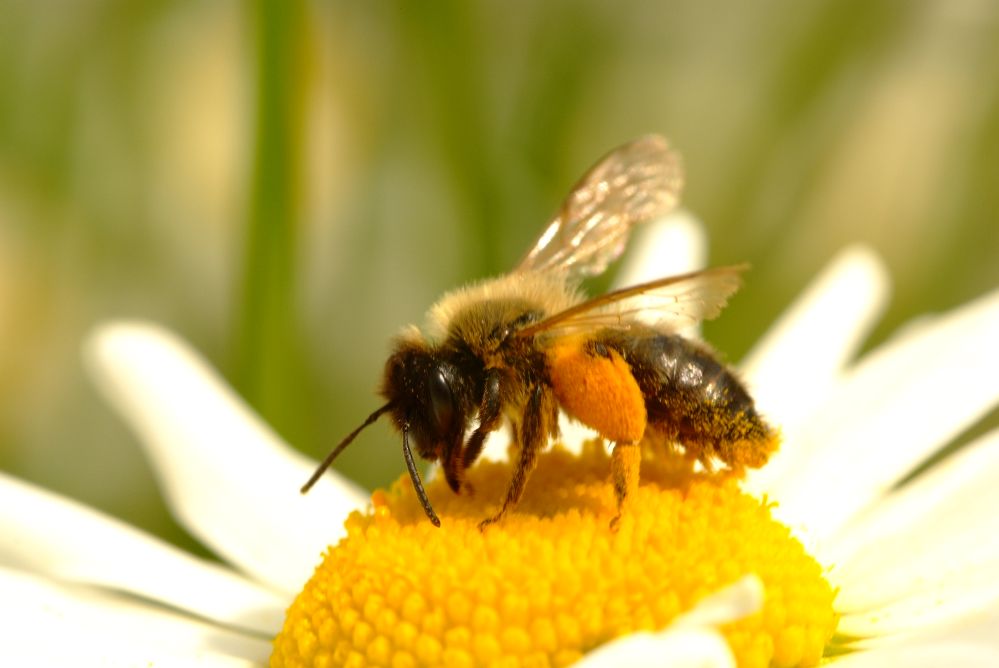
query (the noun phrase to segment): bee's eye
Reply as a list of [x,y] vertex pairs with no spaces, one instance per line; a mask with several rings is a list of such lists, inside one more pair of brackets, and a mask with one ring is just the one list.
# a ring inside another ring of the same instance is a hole
[[429,385],[431,405],[436,423],[442,435],[451,432],[455,418],[455,400],[443,369],[438,368],[431,375]]

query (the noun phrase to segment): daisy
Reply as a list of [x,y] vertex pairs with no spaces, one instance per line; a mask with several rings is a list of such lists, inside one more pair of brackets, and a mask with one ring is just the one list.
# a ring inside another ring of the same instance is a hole
[[[436,530],[426,522],[407,481],[372,495],[332,472],[305,497],[297,492],[315,464],[282,443],[184,342],[153,324],[120,322],[100,327],[86,345],[87,364],[104,393],[141,437],[177,519],[224,562],[205,561],[74,502],[0,473],[0,665],[181,665],[232,666],[334,661],[412,665],[424,660],[460,665],[543,648],[552,661],[590,666],[645,665],[792,665],[825,659],[840,666],[929,665],[999,665],[999,547],[994,478],[999,474],[999,432],[988,433],[914,478],[909,473],[993,408],[999,396],[999,290],[945,315],[922,318],[858,361],[853,356],[887,298],[886,274],[871,251],[852,247],[837,256],[740,366],[761,410],[784,431],[784,445],[772,462],[737,485],[690,482],[685,496],[656,496],[655,504],[676,502],[678,518],[704,498],[680,538],[720,547],[716,559],[686,564],[687,583],[652,606],[643,599],[649,571],[627,569],[632,560],[699,554],[690,549],[636,550],[663,533],[641,510],[611,538],[593,531],[578,560],[624,548],[628,563],[573,584],[572,609],[551,612],[549,625],[532,613],[540,600],[557,607],[559,596],[518,570],[503,576],[532,595],[515,596],[476,574],[495,567],[541,533],[587,523],[586,503],[602,508],[601,448],[592,445],[546,455],[558,476],[544,477],[544,461],[528,486],[547,512],[526,502],[501,525],[440,553],[441,543],[458,530],[466,497],[433,497],[448,526]],[[697,226],[677,215],[651,235],[623,279],[631,282],[699,265],[704,243]],[[538,571],[558,569],[563,580],[579,573],[539,547],[529,556]],[[476,498],[488,498],[489,475],[507,481],[503,462],[482,462]],[[468,575],[468,590],[433,591],[443,568]],[[557,498],[569,458],[576,463],[570,508]],[[643,481],[676,473],[643,464]],[[404,582],[366,577],[383,573],[417,573]],[[566,427],[566,446],[584,441],[585,433]],[[601,637],[581,654],[573,639]],[[597,589],[613,576],[621,581],[612,592]],[[475,561],[481,546],[497,563]],[[407,534],[423,541],[416,550],[406,544]],[[504,443],[497,437],[489,446],[502,454]],[[639,489],[658,494],[653,483]]]

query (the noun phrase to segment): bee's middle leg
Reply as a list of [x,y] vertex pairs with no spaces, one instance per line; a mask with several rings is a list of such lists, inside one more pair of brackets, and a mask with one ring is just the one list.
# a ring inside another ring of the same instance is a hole
[[521,427],[521,445],[518,462],[501,509],[496,515],[483,521],[478,525],[481,531],[487,526],[500,520],[509,508],[515,506],[523,495],[527,480],[536,465],[540,451],[549,437],[557,427],[558,408],[550,388],[539,384],[533,388],[525,410]]
[[612,478],[617,502],[617,513],[610,523],[610,527],[613,531],[618,528],[624,509],[629,498],[633,499],[638,486],[640,473],[641,449],[639,442],[628,442],[620,441],[615,443],[611,459]]

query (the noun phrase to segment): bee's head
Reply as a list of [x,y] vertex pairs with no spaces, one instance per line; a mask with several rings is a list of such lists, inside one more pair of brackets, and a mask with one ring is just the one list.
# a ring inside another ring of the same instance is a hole
[[391,406],[390,412],[395,426],[413,441],[416,450],[424,459],[435,460],[442,458],[451,448],[459,447],[475,408],[474,401],[474,381],[453,362],[441,356],[439,352],[422,342],[404,340],[397,343],[396,348],[386,363],[381,393]]
[[434,525],[441,526],[422,485],[410,448],[410,438],[414,442],[417,452],[425,459],[438,460],[462,445],[462,439],[475,409],[475,391],[482,383],[475,371],[448,360],[420,339],[400,339],[386,364],[381,393],[387,401],[335,447],[318,467],[300,491],[304,494],[316,483],[322,474],[359,433],[385,413],[390,413],[394,424],[402,433],[404,454],[408,471],[425,512]]

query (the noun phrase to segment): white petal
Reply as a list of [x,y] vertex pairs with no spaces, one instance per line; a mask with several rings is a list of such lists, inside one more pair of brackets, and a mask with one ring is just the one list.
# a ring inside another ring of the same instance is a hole
[[343,536],[343,521],[351,510],[365,505],[368,497],[356,486],[331,472],[305,497],[298,490],[315,467],[313,462],[290,449],[233,393],[210,367],[182,341],[159,326],[143,323],[117,323],[98,328],[86,345],[86,361],[101,389],[138,434],[153,461],[174,514],[198,538],[224,558],[258,578],[292,594],[311,573],[323,549]]
[[658,633],[636,633],[625,636],[600,647],[575,665],[591,668],[617,666],[735,666],[735,661],[725,639],[712,628],[741,619],[760,610],[764,599],[764,588],[758,577],[749,575],[703,599],[691,610],[677,618],[665,631]]
[[897,600],[923,587],[960,580],[969,569],[986,568],[991,564],[999,581],[999,541],[982,539],[987,536],[999,535],[999,515],[994,511],[999,505],[999,487],[994,483],[999,477],[999,430],[995,430],[934,467],[911,483],[893,493],[838,534],[818,557],[822,562],[835,565],[829,577],[841,588],[836,609],[843,611],[862,611]]
[[809,462],[770,490],[771,497],[779,503],[774,516],[794,527],[806,525],[813,538],[826,538],[863,508],[876,500],[924,459],[982,417],[999,399],[999,306],[999,290],[941,317],[923,320],[895,340],[864,358],[844,379],[825,406],[811,420],[799,439],[785,444],[785,448],[808,447]]
[[263,634],[272,634],[280,629],[287,600],[219,565],[196,558],[164,542],[93,510],[0,473],[0,563],[72,581],[98,585],[125,591],[217,621]]
[[703,226],[690,212],[680,209],[663,218],[649,223],[635,232],[635,238],[613,283],[618,287],[633,285],[676,274],[686,273],[703,267],[707,256],[707,241]]
[[810,456],[806,447],[795,439],[800,427],[825,399],[883,311],[889,292],[889,280],[886,269],[878,256],[866,246],[854,246],[841,251],[775,323],[743,361],[740,366],[760,411],[781,428],[788,446],[781,449],[763,469],[750,472],[746,489],[755,493],[763,493],[773,487],[779,479],[798,469]]
[[994,668],[999,665],[999,651],[993,648],[967,644],[941,644],[915,644],[910,646],[860,652],[837,658],[828,664],[837,668],[882,668],[895,666],[909,668],[939,668],[943,666],[966,668]]
[[111,667],[152,666],[196,666],[228,668],[259,666],[265,663],[270,651],[270,641],[238,634],[229,630],[82,587],[63,587],[14,571],[0,569],[0,618],[4,640],[0,644],[0,665],[24,667],[37,666]]
[[993,563],[976,568],[967,568],[960,574],[942,583],[916,583],[915,590],[896,602],[860,612],[843,614],[836,629],[839,633],[863,637],[888,635],[894,633],[908,633],[954,623],[970,617],[999,609],[999,564]]
[[676,619],[672,626],[718,626],[739,620],[760,610],[763,606],[765,591],[761,580],[756,575],[747,575],[736,582],[700,600],[694,608]]
[[563,413],[560,416],[559,424],[560,436],[560,440],[570,452],[581,453],[583,443],[592,439],[600,437],[598,433],[581,423],[570,418]]
[[510,426],[506,423],[503,427],[491,433],[487,438],[481,456],[488,461],[506,461],[508,458],[508,449],[511,442],[510,431]]
[[995,633],[999,625],[999,605],[991,608],[929,627],[919,627],[893,634],[856,639],[851,642],[844,643],[844,647],[869,650],[893,647],[903,647],[915,644],[936,644],[949,643],[967,644],[988,647],[995,651],[999,651],[999,634]]
[[673,668],[734,668],[736,664],[727,642],[718,632],[707,629],[685,628],[656,634],[648,633],[636,633],[617,639],[597,648],[573,665],[577,668],[662,668],[667,665]]

